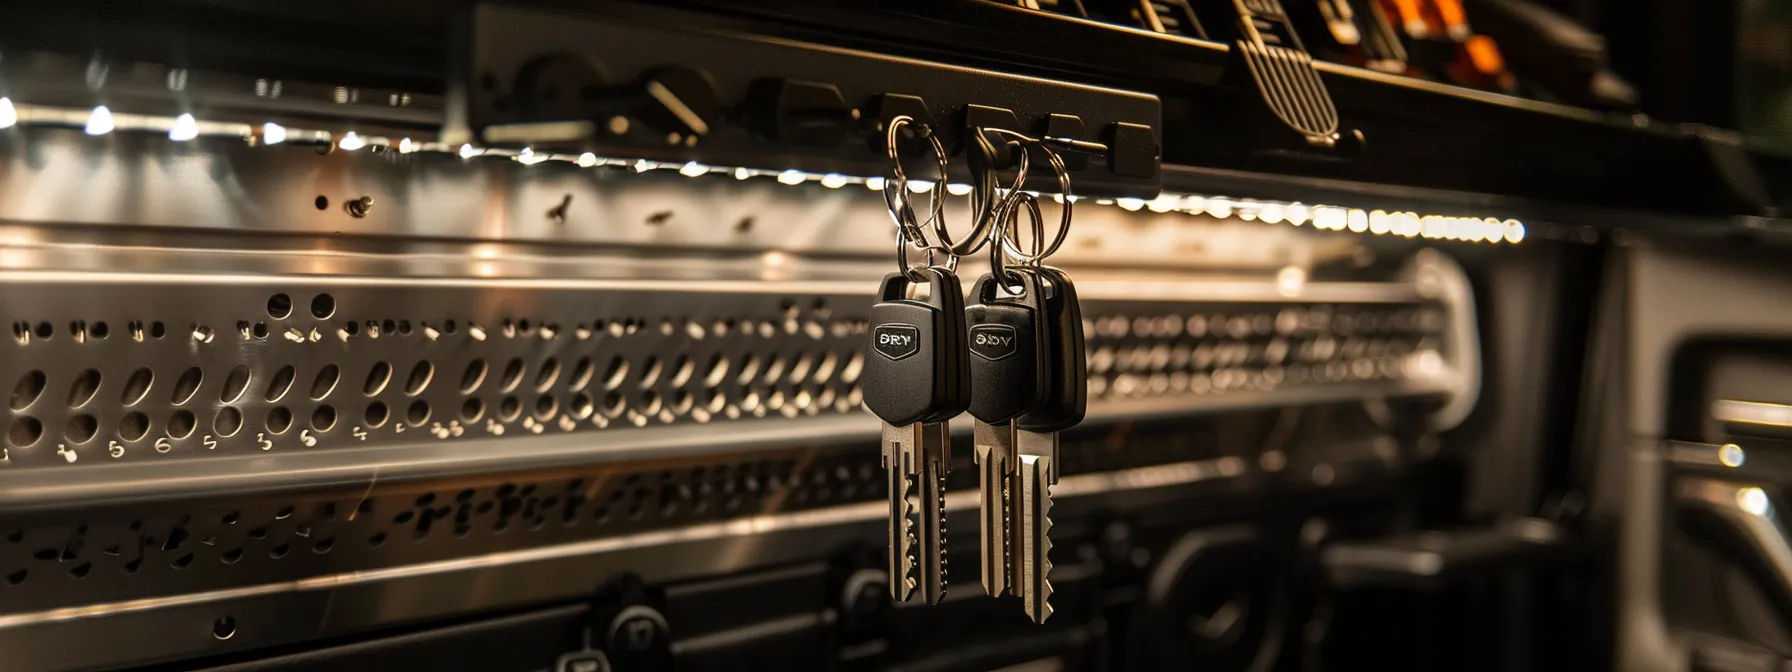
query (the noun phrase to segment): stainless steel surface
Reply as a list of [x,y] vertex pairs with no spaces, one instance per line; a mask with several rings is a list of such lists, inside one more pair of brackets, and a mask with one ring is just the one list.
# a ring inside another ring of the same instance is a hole
[[[359,571],[229,590],[0,616],[0,650],[9,651],[8,670],[26,671],[96,666],[206,653],[237,651],[313,637],[349,633],[381,625],[456,615],[474,608],[493,609],[581,597],[614,571],[631,571],[650,583],[694,576],[712,576],[813,558],[816,550],[878,539],[877,527],[888,511],[882,502],[867,503],[802,513],[748,518],[601,540],[376,571]],[[1219,486],[1247,473],[1237,458],[1223,458],[1064,478],[1059,493],[1073,508],[1084,500],[1089,507],[1129,506],[1123,496],[1186,497],[1191,486]],[[97,628],[115,634],[107,647],[45,647],[36,643],[81,641],[79,634]],[[238,635],[223,642],[211,637],[211,622],[226,615],[235,620]],[[974,503],[964,498],[950,508],[954,515],[967,516]],[[292,628],[294,622],[312,623],[314,627]]]

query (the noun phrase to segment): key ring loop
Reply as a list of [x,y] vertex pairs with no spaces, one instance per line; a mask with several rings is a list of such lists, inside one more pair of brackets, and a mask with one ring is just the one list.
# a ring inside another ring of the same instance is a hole
[[1014,192],[1020,195],[1009,201],[1011,205],[1002,211],[1000,229],[1004,245],[991,244],[990,261],[993,277],[1005,288],[1016,294],[1025,290],[1025,284],[1010,266],[1038,267],[1037,261],[1029,262],[1022,260],[1008,261],[1007,243],[1017,235],[1014,229],[1018,226],[1023,207],[1031,223],[1034,258],[1039,258],[1044,245],[1044,220],[1036,196],[1023,192]]
[[[1041,236],[1035,239],[1034,254],[1023,253],[1005,226],[999,230],[1001,246],[1021,264],[1038,267],[1043,260],[1056,252],[1066,239],[1071,226],[1074,200],[1070,176],[1062,157],[1048,143],[1034,140],[1033,144],[1046,158],[1058,180],[1063,202],[1057,230],[1050,243],[1040,247]],[[1038,208],[1036,197],[1030,206],[1037,218]]]
[[[937,245],[913,245],[900,228],[897,237],[897,259],[898,269],[913,282],[926,282],[926,278],[919,273],[922,268],[942,269],[948,273],[956,273],[957,256],[952,254],[949,250]],[[910,266],[909,259],[911,247],[926,252],[927,258],[924,264]],[[944,265],[938,263],[938,256],[942,252],[945,259]]]
[[[1012,207],[1015,198],[1028,178],[1030,169],[1030,157],[1024,145],[1032,140],[1019,133],[1005,129],[985,127],[971,128],[971,144],[975,152],[966,151],[970,161],[972,185],[971,202],[973,225],[970,235],[963,243],[952,246],[952,252],[965,256],[976,253],[984,243],[993,240],[1003,212]],[[1015,177],[1005,195],[1001,194],[1000,180],[996,179],[995,154],[999,149],[987,137],[992,134],[1009,139],[1005,144],[1018,145],[1020,150]]]
[[[908,180],[900,155],[901,128],[911,125],[917,127],[917,134],[928,141],[936,161],[939,177],[935,190],[942,190],[947,179],[948,156],[938,136],[925,124],[905,115],[898,115],[889,121],[886,131],[886,153],[892,163],[892,178],[885,181],[882,191],[888,209],[900,232],[902,238],[924,245],[925,237],[921,222],[917,221],[908,185]],[[935,191],[930,200],[929,216],[926,221],[949,251],[951,245],[944,237],[944,199],[941,191]]]

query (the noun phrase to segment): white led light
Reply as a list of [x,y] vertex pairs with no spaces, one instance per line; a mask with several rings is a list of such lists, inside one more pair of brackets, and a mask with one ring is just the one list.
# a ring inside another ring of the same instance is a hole
[[518,162],[527,165],[534,165],[542,162],[548,160],[549,154],[537,154],[530,147],[524,147],[515,158]]
[[743,167],[737,167],[732,172],[733,177],[738,180],[744,180],[749,179],[752,175],[751,171]]
[[1205,206],[1205,213],[1212,217],[1223,219],[1229,217],[1233,214],[1233,205],[1229,200],[1221,197],[1211,197],[1206,200]]
[[696,177],[704,175],[709,171],[708,166],[694,162],[688,162],[678,169],[679,174],[688,177]]
[[1526,226],[1517,220],[1506,220],[1504,224],[1504,237],[1507,242],[1515,244],[1521,242],[1526,236]]
[[580,155],[577,160],[577,165],[581,167],[592,167],[598,164],[598,159],[594,153],[586,152]]
[[631,169],[637,173],[643,173],[654,168],[653,164],[643,159],[635,160],[631,165]]
[[198,137],[198,129],[196,119],[190,114],[183,113],[177,117],[168,134],[170,139],[174,141],[188,141]]
[[1738,491],[1737,496],[1738,505],[1745,511],[1756,516],[1767,516],[1772,510],[1771,502],[1767,494],[1760,487],[1747,487]]
[[1236,207],[1238,217],[1244,221],[1256,221],[1261,208],[1261,204],[1253,200],[1246,199],[1239,202]]
[[821,185],[826,188],[833,189],[837,189],[846,185],[848,181],[846,176],[836,173],[830,173],[823,176],[820,180]]
[[1165,194],[1146,202],[1146,206],[1151,212],[1160,213],[1165,213],[1178,209],[1181,199],[1173,195]]
[[1368,227],[1369,231],[1375,234],[1385,234],[1389,233],[1392,227],[1389,214],[1381,210],[1373,210],[1368,215]]
[[339,140],[338,145],[342,150],[353,151],[363,148],[366,144],[364,139],[359,136],[353,131],[348,132]]
[[1360,209],[1352,209],[1348,211],[1348,218],[1347,223],[1349,230],[1360,233],[1366,231],[1369,225],[1368,217],[1368,213]]
[[1120,208],[1132,212],[1137,212],[1144,208],[1145,203],[1142,199],[1134,198],[1118,198],[1115,202]]
[[0,129],[8,128],[16,124],[18,120],[17,112],[10,98],[0,97]]
[[85,132],[90,135],[101,135],[111,132],[115,127],[113,116],[107,107],[102,105],[94,107],[90,114],[84,128]]
[[286,129],[278,124],[271,122],[266,122],[262,128],[262,138],[263,144],[270,145],[279,144],[285,141],[287,136]]
[[1345,228],[1348,215],[1346,210],[1342,208],[1326,206],[1319,206],[1313,210],[1313,221],[1315,228],[1323,230],[1341,230]]
[[805,176],[801,171],[793,170],[787,170],[780,173],[777,178],[778,183],[792,186],[801,184],[805,180]]
[[1444,217],[1436,215],[1425,215],[1421,221],[1421,231],[1423,236],[1428,239],[1435,239],[1444,237],[1447,230],[1447,224]]
[[1280,224],[1286,217],[1286,211],[1285,206],[1279,203],[1271,202],[1263,205],[1259,213],[1259,219],[1264,222],[1270,224]]
[[948,183],[946,189],[947,193],[954,196],[965,196],[971,193],[973,187],[969,184],[957,183]]
[[402,139],[398,147],[399,152],[402,154],[407,154],[416,151],[416,143],[411,139],[407,137]]
[[1300,226],[1306,223],[1310,216],[1311,212],[1308,206],[1296,202],[1287,206],[1286,213],[1286,217],[1288,222],[1296,226]]
[[881,177],[871,177],[866,180],[865,185],[868,189],[875,191],[883,191],[885,184],[885,180]]
[[1302,267],[1288,266],[1279,270],[1276,277],[1277,291],[1284,296],[1294,296],[1300,293],[1307,279],[1307,273]]
[[1742,466],[1746,460],[1746,455],[1743,449],[1738,445],[1731,443],[1720,447],[1718,453],[1720,463],[1726,466],[1734,468]]
[[480,150],[469,144],[463,144],[457,154],[464,159],[470,159],[480,154]]

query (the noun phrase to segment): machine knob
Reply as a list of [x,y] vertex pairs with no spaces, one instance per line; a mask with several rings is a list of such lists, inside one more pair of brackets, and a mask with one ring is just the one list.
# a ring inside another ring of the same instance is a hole
[[605,650],[612,668],[620,672],[635,670],[667,670],[671,668],[671,635],[668,623],[659,611],[645,605],[634,605],[624,609],[611,620],[607,633]]

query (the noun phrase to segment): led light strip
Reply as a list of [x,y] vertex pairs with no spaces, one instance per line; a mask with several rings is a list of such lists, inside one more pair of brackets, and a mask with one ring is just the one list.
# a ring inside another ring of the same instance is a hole
[[[581,167],[619,166],[638,172],[670,169],[690,178],[722,173],[740,180],[772,176],[781,184],[796,186],[813,181],[830,190],[858,184],[875,191],[884,189],[884,178],[706,165],[700,163],[602,157],[590,152],[576,154],[500,149],[393,138],[287,127],[271,122],[257,126],[249,123],[197,121],[190,113],[173,117],[114,113],[104,106],[84,109],[13,104],[9,98],[0,97],[0,130],[17,125],[81,128],[90,135],[137,131],[165,132],[172,141],[183,142],[202,137],[229,137],[260,145],[297,144],[335,147],[349,152],[358,150],[445,153],[468,159],[479,157],[506,157],[526,165],[554,162],[571,163]],[[1380,210],[1187,194],[1165,193],[1154,199],[1092,199],[1096,205],[1115,206],[1130,212],[1179,213],[1224,219],[1302,226],[1311,223],[1316,230],[1373,234],[1449,241],[1516,244],[1526,239],[1527,227],[1516,219],[1481,218]],[[972,185],[949,182],[945,191],[954,196],[969,195]],[[919,194],[933,190],[934,183],[910,179],[910,190]],[[1063,195],[1052,195],[1060,203]]]

